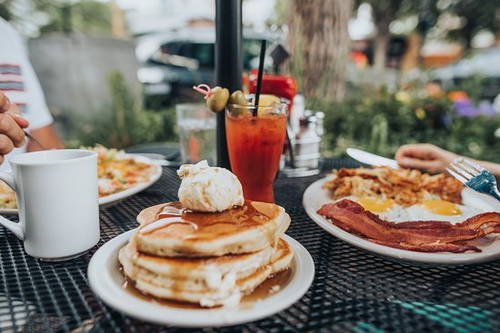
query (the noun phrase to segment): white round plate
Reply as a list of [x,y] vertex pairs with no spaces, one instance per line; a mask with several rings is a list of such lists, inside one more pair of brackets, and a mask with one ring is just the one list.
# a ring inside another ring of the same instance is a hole
[[161,177],[162,173],[162,168],[159,164],[147,157],[135,154],[124,154],[125,158],[132,158],[139,162],[150,164],[154,166],[154,170],[150,176],[148,181],[139,183],[132,187],[122,191],[109,195],[99,198],[99,207],[107,207],[144,190],[149,187],[153,184]]
[[[132,158],[140,162],[141,162],[153,165],[154,169],[147,182],[143,182],[139,183],[134,186],[123,191],[118,192],[110,195],[104,196],[99,198],[99,207],[104,208],[110,206],[116,203],[142,191],[149,187],[153,184],[161,177],[162,173],[162,168],[160,164],[146,157],[140,155],[134,154],[125,154],[124,156],[127,158]],[[18,214],[18,209],[6,209],[0,208],[0,214],[9,215]]]
[[[317,214],[318,209],[324,204],[332,202],[328,192],[323,186],[328,179],[324,178],[311,184],[304,193],[303,198],[303,205],[310,218],[326,231],[338,238],[360,248],[377,254],[402,260],[433,264],[471,264],[478,263],[500,259],[500,240],[498,240],[496,235],[485,237],[486,241],[483,245],[475,244],[483,251],[478,253],[456,253],[444,252],[428,253],[404,250],[393,248],[387,246],[376,244],[347,232],[336,226],[327,219]],[[484,211],[498,211],[498,204],[494,209],[496,202],[488,200],[487,203],[482,196],[477,196],[472,190],[465,190],[462,192],[463,204],[470,206],[475,207]]]
[[18,214],[18,210],[16,209],[10,209],[4,208],[0,208],[0,214],[7,215],[16,215]]
[[236,309],[219,308],[213,309],[185,309],[175,308],[146,301],[133,295],[122,287],[125,280],[119,268],[118,257],[118,250],[124,246],[135,231],[131,230],[116,237],[104,244],[93,256],[88,267],[88,279],[92,291],[108,305],[113,308],[135,318],[153,323],[183,327],[207,327],[235,325],[260,319],[274,314],[289,307],[304,295],[311,285],[314,275],[314,263],[308,251],[299,243],[287,235],[283,237],[294,251],[294,258],[291,265],[292,273],[289,281],[277,292],[260,301],[250,308]]

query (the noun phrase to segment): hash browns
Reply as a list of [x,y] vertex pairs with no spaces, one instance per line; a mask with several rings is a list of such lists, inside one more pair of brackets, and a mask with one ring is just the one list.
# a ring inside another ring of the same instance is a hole
[[334,178],[326,182],[324,187],[330,191],[332,198],[336,200],[344,197],[351,196],[374,198],[392,199],[398,204],[406,207],[420,203],[424,200],[440,199],[456,203],[461,204],[461,193],[463,186],[460,182],[450,176],[443,174],[430,175],[414,169],[394,169],[387,167],[374,167],[372,168],[341,169],[333,172]]

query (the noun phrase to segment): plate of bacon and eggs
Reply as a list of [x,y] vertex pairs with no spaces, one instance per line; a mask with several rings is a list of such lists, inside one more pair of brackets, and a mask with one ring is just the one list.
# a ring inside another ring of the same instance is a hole
[[310,185],[303,194],[303,204],[307,214],[323,229],[338,238],[360,248],[381,255],[401,260],[432,264],[471,264],[500,259],[500,204],[495,200],[466,188],[452,177],[445,174],[430,175],[417,170],[405,169],[394,169],[387,167],[363,167],[354,169],[340,169]]

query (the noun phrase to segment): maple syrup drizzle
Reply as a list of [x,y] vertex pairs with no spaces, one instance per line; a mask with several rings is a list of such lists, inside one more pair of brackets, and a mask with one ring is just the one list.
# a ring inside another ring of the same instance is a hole
[[[156,215],[156,220],[145,224],[140,228],[140,233],[165,232],[171,233],[178,237],[182,235],[192,238],[202,237],[207,238],[211,237],[215,238],[222,234],[237,232],[242,228],[250,228],[265,224],[266,228],[265,232],[271,234],[268,236],[274,236],[273,227],[269,231],[266,224],[269,220],[278,216],[278,211],[273,205],[262,203],[246,201],[243,206],[233,208],[229,210],[219,213],[215,213],[193,212],[182,208],[181,204],[178,202],[168,204]],[[168,229],[180,224],[187,224],[191,226],[191,230],[185,228],[180,232],[178,228]]]
[[251,305],[272,295],[279,292],[283,288],[288,284],[292,276],[292,270],[293,269],[289,268],[285,270],[277,273],[265,280],[260,285],[256,287],[253,292],[243,297],[240,303],[244,306],[247,305]]
[[165,217],[155,221],[141,228],[140,233],[143,234],[155,231],[155,230],[163,228],[173,224],[187,224],[191,226],[194,230],[198,230],[198,225],[189,221],[184,220],[183,218],[179,216],[180,217]]

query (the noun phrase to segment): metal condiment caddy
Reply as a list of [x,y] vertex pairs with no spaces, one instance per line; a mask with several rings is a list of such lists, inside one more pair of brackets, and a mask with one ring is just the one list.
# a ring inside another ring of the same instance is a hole
[[320,111],[315,111],[306,110],[303,115],[299,120],[299,126],[294,129],[290,123],[287,130],[287,146],[282,165],[281,172],[288,177],[304,177],[319,174],[320,170],[320,147],[321,139],[324,133],[323,123],[324,113]]

